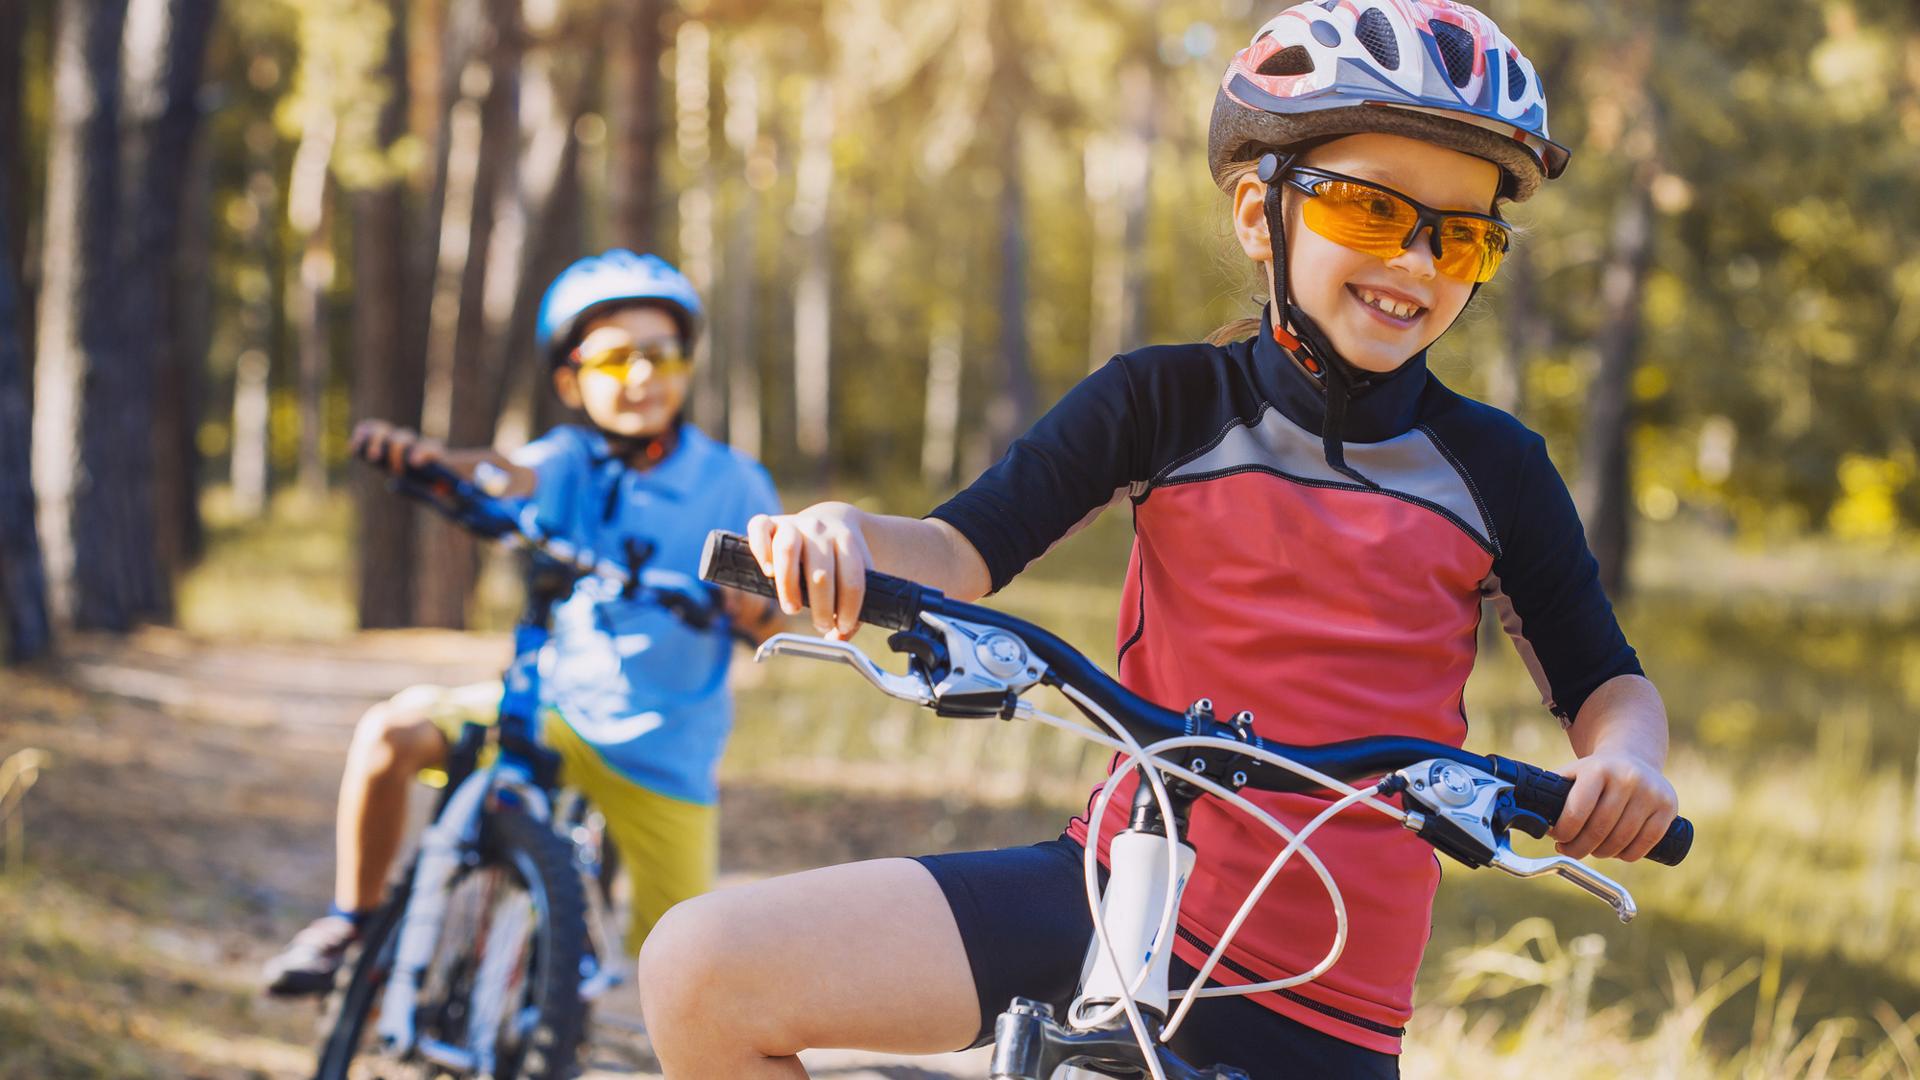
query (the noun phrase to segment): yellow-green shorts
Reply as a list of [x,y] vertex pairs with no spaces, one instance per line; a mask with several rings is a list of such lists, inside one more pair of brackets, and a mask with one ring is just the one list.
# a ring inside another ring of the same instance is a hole
[[[627,869],[632,902],[627,944],[629,955],[635,953],[650,930],[672,905],[707,891],[714,881],[718,858],[718,807],[689,802],[650,791],[617,772],[573,730],[560,713],[547,709],[541,722],[541,741],[561,756],[561,782],[585,795],[606,818],[609,833]],[[454,744],[465,723],[495,724],[504,686],[496,681],[456,687],[422,685],[403,690],[391,700],[397,710],[422,712]]]

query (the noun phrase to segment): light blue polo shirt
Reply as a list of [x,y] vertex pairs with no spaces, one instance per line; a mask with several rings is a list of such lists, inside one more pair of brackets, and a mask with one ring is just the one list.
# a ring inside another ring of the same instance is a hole
[[[696,632],[656,604],[626,599],[594,579],[585,579],[554,612],[553,638],[541,660],[541,696],[617,771],[648,789],[682,800],[711,805],[717,798],[717,768],[733,718],[727,679],[733,643],[724,626]],[[559,426],[512,455],[513,461],[536,472],[539,484],[530,498],[545,531],[607,557],[624,558],[629,539],[653,546],[647,568],[676,572],[696,581],[700,552],[710,529],[742,531],[753,514],[779,512],[778,496],[764,467],[686,423],[672,453],[651,468],[637,472],[612,455],[602,434],[576,426]]]

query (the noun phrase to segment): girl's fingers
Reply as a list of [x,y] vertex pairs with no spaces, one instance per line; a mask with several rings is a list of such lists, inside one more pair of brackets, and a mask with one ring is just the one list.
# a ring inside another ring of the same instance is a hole
[[762,572],[770,577],[773,576],[772,537],[775,530],[774,520],[770,515],[760,514],[752,517],[747,524],[747,537],[750,549]]
[[1648,819],[1652,816],[1653,807],[1638,800],[1627,800],[1615,825],[1593,850],[1595,857],[1611,859],[1620,857],[1641,835]]
[[864,599],[865,575],[869,562],[863,545],[849,532],[841,532],[835,539],[837,584],[833,637],[842,640],[850,639],[860,626],[859,613]]
[[[1573,838],[1560,846],[1561,853],[1577,858],[1583,858],[1592,853],[1598,844],[1612,833],[1625,809],[1626,799],[1617,786],[1610,786],[1600,794],[1591,813]],[[1576,782],[1576,795],[1579,786]]]
[[1562,775],[1575,782],[1551,832],[1552,839],[1564,844],[1570,842],[1584,827],[1598,797],[1597,785],[1582,782],[1580,774],[1581,763],[1577,761],[1559,770]]
[[1646,856],[1663,838],[1677,815],[1674,811],[1657,807],[1641,824],[1638,835],[1627,844],[1618,857],[1626,861],[1636,861]]
[[774,531],[770,540],[770,575],[775,579],[776,597],[783,612],[789,615],[799,614],[802,604],[800,537],[798,531],[790,521]]
[[813,528],[806,530],[801,540],[808,604],[815,630],[823,634],[834,627],[837,586],[835,549],[832,540],[816,522]]

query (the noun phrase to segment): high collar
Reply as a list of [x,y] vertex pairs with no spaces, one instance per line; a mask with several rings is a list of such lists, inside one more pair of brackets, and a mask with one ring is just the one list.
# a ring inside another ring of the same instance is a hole
[[[1366,443],[1383,441],[1405,433],[1415,425],[1421,396],[1429,381],[1425,349],[1390,373],[1368,375],[1366,383],[1356,387],[1350,398],[1342,435],[1343,442]],[[1253,344],[1253,360],[1257,381],[1272,402],[1294,423],[1316,434],[1321,434],[1325,408],[1325,388],[1283,349],[1273,337],[1270,305],[1263,312],[1260,330]]]

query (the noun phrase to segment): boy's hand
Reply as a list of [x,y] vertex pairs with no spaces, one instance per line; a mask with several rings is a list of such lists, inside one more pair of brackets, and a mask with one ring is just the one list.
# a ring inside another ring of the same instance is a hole
[[1629,752],[1602,749],[1559,770],[1574,783],[1564,809],[1551,834],[1559,852],[1578,859],[1591,855],[1635,862],[1658,843],[1677,814],[1677,796],[1674,789],[1655,764]]
[[832,639],[847,640],[859,627],[859,611],[864,596],[865,572],[874,565],[863,531],[865,513],[843,502],[825,502],[793,514],[754,516],[747,526],[749,544],[764,573],[774,579],[780,609],[791,615],[809,607],[816,631]]
[[352,434],[349,445],[349,454],[377,464],[382,464],[396,476],[403,474],[408,467],[420,467],[444,460],[446,452],[440,441],[426,438],[411,429],[394,425],[384,421],[371,419],[360,422]]
[[786,620],[776,603],[769,599],[732,589],[722,589],[721,603],[735,630],[756,646],[782,629]]

